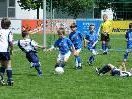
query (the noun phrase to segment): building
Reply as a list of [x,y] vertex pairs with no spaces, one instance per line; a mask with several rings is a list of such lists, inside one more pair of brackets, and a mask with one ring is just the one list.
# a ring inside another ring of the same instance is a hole
[[[0,8],[1,6],[0,13],[0,18],[4,17],[8,17],[14,19],[36,19],[37,16],[36,15],[37,11],[36,13],[36,10],[30,10],[30,11],[22,9],[21,8],[18,3],[17,1],[19,0],[0,0]],[[43,11],[41,8],[40,10],[40,17],[41,19],[43,15]]]
[[[21,8],[18,3],[17,1],[19,0],[0,0],[0,8],[1,6],[0,13],[0,18],[4,17],[8,17],[14,19],[37,19],[37,10],[30,10],[30,11],[22,9]],[[61,19],[59,18],[64,19],[73,19],[74,17],[69,15],[66,13],[61,12],[61,10],[57,12],[56,11],[55,9],[54,11],[54,15],[53,15],[55,19]],[[88,9],[82,13],[81,12],[78,16],[78,18],[93,18],[93,13],[92,8],[90,9]],[[39,18],[42,19],[43,17],[43,9],[40,8],[39,11]],[[46,15],[48,19],[51,17],[51,13],[49,12],[47,12],[47,15]]]

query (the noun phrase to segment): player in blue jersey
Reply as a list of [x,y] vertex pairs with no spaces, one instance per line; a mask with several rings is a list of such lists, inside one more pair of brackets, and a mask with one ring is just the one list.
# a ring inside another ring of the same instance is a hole
[[89,65],[91,65],[95,59],[95,55],[97,55],[98,54],[96,50],[96,45],[98,41],[98,35],[95,31],[95,26],[94,25],[90,25],[89,27],[89,31],[86,33],[85,38],[85,44],[84,44],[86,48],[87,45],[88,51],[89,49],[92,53],[92,54],[88,59],[88,60]]
[[128,57],[128,53],[132,52],[132,23],[129,24],[129,29],[126,33],[125,37],[127,42],[127,47],[126,51],[124,55],[124,61],[126,61]]
[[82,47],[83,36],[82,33],[81,34],[78,30],[77,32],[77,25],[74,23],[72,23],[70,27],[71,29],[71,33],[69,34],[69,38],[72,42],[74,45],[76,52],[75,56],[74,54],[75,58],[75,60],[76,66],[75,64],[76,69],[82,69],[81,63],[81,59],[79,55]]
[[0,61],[1,65],[0,70],[0,82],[3,86],[5,84],[4,79],[4,74],[6,71],[7,75],[7,85],[12,86],[13,84],[12,73],[11,60],[10,55],[12,54],[13,44],[13,35],[11,31],[10,32],[9,28],[11,24],[10,20],[7,18],[3,18],[1,21],[1,25],[2,29],[0,31]]
[[63,28],[59,28],[59,30],[57,32],[59,38],[55,41],[54,45],[55,46],[50,48],[46,51],[51,51],[52,50],[56,47],[59,48],[59,54],[57,60],[57,64],[56,62],[55,68],[58,67],[63,67],[64,69],[65,64],[68,60],[70,55],[71,55],[71,53],[72,51],[74,55],[75,51],[75,49],[73,44],[70,39],[65,36],[65,29]]
[[38,45],[38,43],[33,40],[29,37],[29,35],[28,31],[24,30],[22,33],[23,40],[22,38],[22,40],[18,40],[17,44],[18,46],[26,55],[27,60],[31,63],[31,67],[34,67],[37,71],[38,75],[41,76],[42,75],[42,71],[40,67],[41,66],[39,60],[37,53],[37,49],[40,48],[44,49],[45,47]]

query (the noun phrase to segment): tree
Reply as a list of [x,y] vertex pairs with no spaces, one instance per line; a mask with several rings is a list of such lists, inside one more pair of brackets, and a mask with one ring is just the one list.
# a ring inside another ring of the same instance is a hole
[[39,19],[39,8],[40,8],[42,4],[42,0],[18,0],[18,2],[21,8],[27,10],[32,10],[30,9],[35,10],[37,9],[37,19]]
[[54,4],[54,8],[55,6],[56,10],[60,10],[64,13],[67,13],[75,18],[77,18],[78,15],[83,12],[87,10],[86,9],[90,8],[90,6],[91,8],[94,2],[94,0],[55,0]]
[[[91,7],[92,7],[94,0],[52,0],[52,7],[57,11],[61,10],[63,13],[67,13],[72,16],[74,16],[75,19],[79,14],[83,12],[87,9]],[[42,9],[42,0],[36,0],[38,1],[34,0],[36,1],[32,0],[20,0],[18,1],[19,5],[23,8],[21,9],[26,9],[24,10],[29,9],[27,10],[34,9],[32,10],[39,9],[41,7]],[[47,10],[50,10],[51,6],[50,1],[51,3],[51,0],[47,0]]]
[[132,15],[132,5],[131,7],[132,3],[132,0],[130,3],[130,0],[106,0],[108,1],[104,0],[96,0],[96,5],[98,6],[99,10],[103,10],[108,8],[112,8],[113,12],[115,12],[117,20],[118,19],[132,19],[131,17]]

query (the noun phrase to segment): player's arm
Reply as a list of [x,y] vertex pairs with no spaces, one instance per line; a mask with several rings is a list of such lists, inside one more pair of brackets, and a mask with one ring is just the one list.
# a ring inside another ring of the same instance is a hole
[[93,47],[97,44],[98,40],[94,42],[92,46]]
[[13,42],[9,42],[10,48],[10,53],[12,56],[13,52]]
[[84,39],[84,47],[88,46],[87,45],[90,41],[89,40],[89,36],[87,34],[86,37]]
[[85,38],[84,41],[84,47],[86,47],[88,43],[89,42],[91,42]]
[[13,35],[11,31],[9,34],[9,42],[10,52],[11,56],[13,52]]
[[98,37],[99,39],[98,33],[96,36],[95,34],[96,40],[96,42],[95,40],[92,46],[93,48],[98,42]]
[[45,46],[37,45],[36,47],[38,48],[45,49],[46,47]]
[[53,45],[48,49],[47,50],[47,51],[51,51],[57,48],[58,46],[58,42],[59,44],[58,40],[56,41],[55,41],[54,45]]
[[128,41],[128,33],[127,31],[125,35],[126,41]]
[[126,71],[126,67],[125,62],[122,62],[121,66],[119,68],[120,70],[125,71]]
[[48,49],[47,50],[47,51],[51,51],[55,49],[55,46],[53,45]]
[[68,38],[67,42],[70,49],[74,56],[76,53],[76,51],[74,46],[71,40],[69,39]]
[[38,43],[33,40],[31,41],[31,45],[35,47],[36,49],[40,48],[41,49],[45,49],[47,47],[39,45]]

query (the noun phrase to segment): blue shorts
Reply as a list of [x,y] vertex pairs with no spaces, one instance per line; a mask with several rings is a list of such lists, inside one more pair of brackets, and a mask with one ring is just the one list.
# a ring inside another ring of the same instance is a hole
[[8,52],[0,52],[0,60],[1,60],[5,61],[10,60],[10,53]]
[[39,59],[36,53],[34,52],[28,52],[27,54],[26,52],[26,57],[30,63],[39,63]]
[[111,70],[111,74],[112,76],[119,75],[120,75],[120,70],[115,68]]

